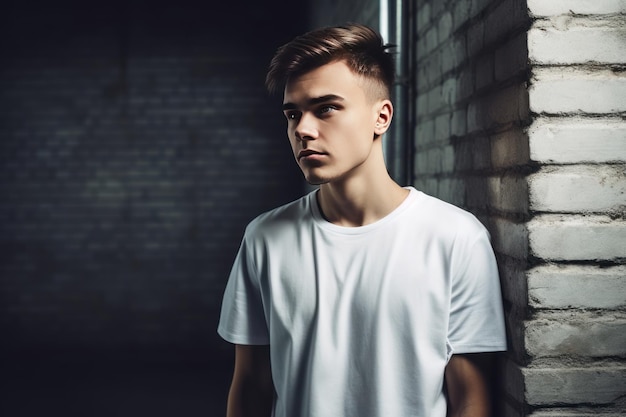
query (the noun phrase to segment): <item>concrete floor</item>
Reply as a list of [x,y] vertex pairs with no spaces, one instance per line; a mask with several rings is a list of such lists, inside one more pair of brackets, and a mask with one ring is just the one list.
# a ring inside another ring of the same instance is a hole
[[73,416],[88,417],[164,417],[169,416],[202,417],[225,416],[225,402],[231,375],[230,363],[219,363],[203,362],[187,363],[180,361],[154,361],[102,360],[97,359],[74,361],[23,360],[15,361],[4,357],[0,371],[0,417]]

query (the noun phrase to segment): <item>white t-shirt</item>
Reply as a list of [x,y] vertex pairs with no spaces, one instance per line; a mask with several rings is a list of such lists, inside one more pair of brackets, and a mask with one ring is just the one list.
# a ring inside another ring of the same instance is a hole
[[445,367],[452,353],[469,353],[506,350],[506,344],[498,273],[487,231],[472,214],[409,187],[410,193],[400,206],[379,221],[360,227],[341,227],[326,221],[320,213],[314,191],[296,201],[260,215],[248,225],[225,291],[218,332],[228,342],[246,345],[269,344],[273,379],[277,395],[274,405],[274,417],[397,417],[412,416],[445,417],[446,403],[443,391]]

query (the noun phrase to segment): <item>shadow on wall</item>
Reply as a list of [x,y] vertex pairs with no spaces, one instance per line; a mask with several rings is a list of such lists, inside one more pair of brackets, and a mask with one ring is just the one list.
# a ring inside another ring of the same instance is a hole
[[253,2],[221,5],[219,11],[205,2],[171,2],[18,3],[9,6],[3,14],[2,37],[3,64],[0,73],[0,318],[2,369],[0,415],[39,415],[42,410],[80,415],[172,415],[194,415],[194,407],[209,416],[222,404],[230,373],[232,351],[215,333],[222,292],[246,223],[258,213],[302,195],[305,188],[285,137],[279,99],[267,97],[263,84],[265,70],[274,49],[291,38],[304,24],[301,19],[283,18],[280,2]]

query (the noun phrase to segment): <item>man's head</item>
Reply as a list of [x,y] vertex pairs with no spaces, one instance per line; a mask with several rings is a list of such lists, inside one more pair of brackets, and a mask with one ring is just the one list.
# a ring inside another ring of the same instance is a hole
[[344,26],[330,27],[314,30],[297,37],[278,49],[270,64],[266,79],[266,85],[270,93],[278,93],[292,77],[296,77],[334,61],[344,61],[352,71],[363,79],[364,87],[373,100],[380,99],[389,99],[395,73],[393,56],[389,52],[390,45],[384,44],[382,38],[377,32],[366,26],[357,24],[351,24]]
[[271,64],[267,79],[269,91],[276,92],[283,87],[283,112],[287,122],[287,132],[295,158],[308,181],[315,184],[333,183],[359,177],[366,183],[373,177],[387,175],[380,138],[388,128],[392,119],[393,107],[389,98],[391,85],[393,81],[393,60],[378,34],[369,28],[357,24],[343,27],[327,28],[310,32],[295,39],[278,50]]

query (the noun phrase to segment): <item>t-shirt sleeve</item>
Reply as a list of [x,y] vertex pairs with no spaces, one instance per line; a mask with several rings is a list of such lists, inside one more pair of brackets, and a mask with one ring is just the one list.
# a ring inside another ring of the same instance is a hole
[[472,353],[501,351],[506,350],[506,338],[499,278],[495,256],[486,230],[482,230],[474,240],[460,245],[456,258],[452,266],[451,299],[451,305],[448,332],[448,340],[452,353]]
[[251,345],[260,345],[269,344],[269,334],[263,306],[260,284],[253,261],[250,257],[249,241],[244,237],[232,267],[224,293],[217,332],[223,339],[234,344]]

